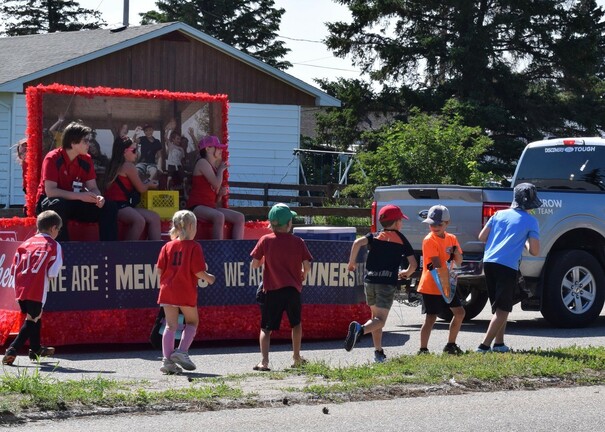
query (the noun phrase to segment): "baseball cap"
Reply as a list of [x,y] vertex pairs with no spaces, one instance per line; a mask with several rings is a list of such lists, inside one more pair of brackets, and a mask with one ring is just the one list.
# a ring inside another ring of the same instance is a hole
[[430,208],[427,215],[426,219],[421,222],[423,223],[427,223],[432,225],[441,224],[442,222],[446,222],[450,221],[450,216],[449,211],[446,206],[440,205],[435,205]]
[[519,208],[527,210],[538,208],[543,205],[542,204],[541,200],[538,198],[536,188],[533,184],[529,183],[521,183],[514,187],[514,196],[513,200],[511,204],[511,208]]
[[383,222],[400,220],[401,219],[408,219],[408,217],[402,212],[400,208],[394,205],[390,204],[383,207],[379,212],[379,221]]
[[204,136],[200,141],[198,145],[199,149],[201,150],[208,147],[213,147],[222,149],[227,148],[227,145],[221,143],[217,136]]
[[284,203],[278,203],[273,206],[270,210],[268,216],[269,221],[273,224],[278,226],[282,226],[287,225],[290,220],[298,214],[294,212]]

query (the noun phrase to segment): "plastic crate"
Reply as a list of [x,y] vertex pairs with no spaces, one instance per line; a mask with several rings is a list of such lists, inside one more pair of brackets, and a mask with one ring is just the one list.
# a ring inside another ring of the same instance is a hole
[[139,207],[154,211],[159,215],[162,220],[170,220],[179,209],[179,195],[178,191],[150,190],[141,194],[141,200]]
[[292,233],[306,240],[329,240],[350,241],[354,241],[356,238],[356,227],[333,227],[318,226],[314,227],[295,227]]

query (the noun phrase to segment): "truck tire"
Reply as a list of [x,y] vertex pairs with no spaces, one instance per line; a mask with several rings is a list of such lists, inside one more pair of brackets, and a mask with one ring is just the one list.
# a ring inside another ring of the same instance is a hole
[[595,257],[586,251],[576,250],[559,251],[552,257],[546,269],[542,299],[542,308],[541,312],[544,318],[554,325],[561,327],[582,327],[591,323],[600,315],[605,299],[605,274],[603,268]]
[[[488,295],[487,291],[479,286],[472,284],[460,284],[458,287],[458,294],[461,298],[461,302],[465,310],[465,317],[464,321],[470,321],[480,313],[482,312],[488,300]],[[437,316],[446,321],[450,321],[453,315],[450,309],[447,309]]]

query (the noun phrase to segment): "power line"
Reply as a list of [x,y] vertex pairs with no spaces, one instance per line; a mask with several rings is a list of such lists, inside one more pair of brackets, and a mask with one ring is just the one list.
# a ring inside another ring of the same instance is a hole
[[304,66],[312,67],[317,68],[335,70],[340,71],[351,72],[355,72],[359,73],[361,71],[357,70],[348,69],[340,68],[330,67],[301,63],[292,63],[293,65]]
[[279,38],[286,39],[294,41],[306,42],[323,44],[325,43],[322,41],[312,40],[299,38],[295,38],[279,35],[276,36]]

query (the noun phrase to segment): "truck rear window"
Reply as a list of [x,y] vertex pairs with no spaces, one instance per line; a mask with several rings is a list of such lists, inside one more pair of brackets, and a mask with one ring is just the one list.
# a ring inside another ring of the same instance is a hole
[[593,191],[605,191],[605,147],[592,145],[572,146],[556,145],[558,146],[527,148],[519,163],[515,179],[515,185],[520,183],[527,182],[533,183],[538,189],[567,189]]

